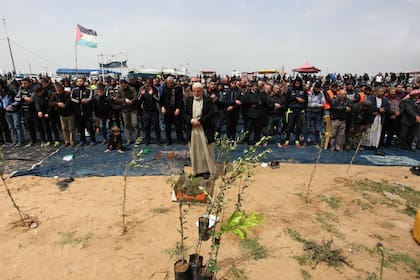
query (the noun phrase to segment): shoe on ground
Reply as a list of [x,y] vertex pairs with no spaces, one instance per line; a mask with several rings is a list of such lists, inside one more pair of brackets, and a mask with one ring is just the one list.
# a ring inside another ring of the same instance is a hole
[[54,143],[54,147],[59,147],[61,144],[61,142],[59,141],[55,141]]
[[301,147],[301,145],[299,141],[297,139],[295,142],[295,146],[297,147]]
[[78,143],[80,144],[76,145],[80,147],[83,146],[84,146],[85,143],[82,141]]
[[288,141],[290,140],[286,140],[284,144],[285,147],[288,147],[290,142]]
[[[32,143],[28,143],[27,145],[24,146],[27,147],[32,147],[36,145],[37,144],[30,142]],[[15,146],[19,143],[14,143],[13,146]]]
[[22,143],[17,143],[13,146],[16,147],[22,147],[25,145]]
[[108,143],[106,142],[108,141],[104,140],[99,144],[102,145],[106,145]]
[[142,140],[139,136],[135,141],[136,146],[137,145],[140,145],[141,144],[141,140]]
[[89,145],[91,147],[95,146],[95,142],[93,141],[91,141]]
[[66,143],[62,146],[67,147],[71,146],[70,145],[70,143]]
[[282,148],[282,145],[279,143],[277,143],[277,147],[280,148]]

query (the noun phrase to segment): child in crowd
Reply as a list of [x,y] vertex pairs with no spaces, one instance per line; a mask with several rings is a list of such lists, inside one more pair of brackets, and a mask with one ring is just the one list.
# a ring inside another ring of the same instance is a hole
[[122,138],[120,130],[120,128],[116,126],[113,126],[111,129],[111,133],[108,139],[107,148],[104,152],[109,152],[112,150],[118,150],[119,153],[124,153],[123,149],[122,148]]

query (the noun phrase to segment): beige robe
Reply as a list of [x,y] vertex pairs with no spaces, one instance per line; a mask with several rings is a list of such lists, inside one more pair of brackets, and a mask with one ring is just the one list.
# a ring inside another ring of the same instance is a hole
[[[202,173],[206,173],[215,174],[215,150],[214,143],[208,144],[202,125],[197,127],[192,127],[191,134],[191,139],[189,145],[191,162],[192,166],[192,174],[195,175]],[[200,118],[202,112],[203,106],[203,99],[199,100],[194,99],[193,103],[192,114],[192,118]]]

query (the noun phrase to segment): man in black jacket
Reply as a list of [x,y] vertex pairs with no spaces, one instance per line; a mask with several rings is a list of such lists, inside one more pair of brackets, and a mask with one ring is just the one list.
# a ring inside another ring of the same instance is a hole
[[241,98],[241,92],[237,85],[237,82],[234,78],[230,83],[230,88],[226,89],[222,94],[222,101],[224,109],[225,115],[227,133],[227,137],[232,140],[235,140],[237,127],[240,114]]
[[308,96],[303,87],[302,80],[301,78],[297,77],[294,81],[292,85],[288,90],[286,97],[286,101],[291,111],[288,116],[288,123],[285,144],[285,146],[288,146],[290,138],[290,134],[294,131],[295,135],[295,145],[300,146],[299,140],[302,129],[303,123],[303,119],[304,111],[307,106],[308,100]]
[[180,144],[184,142],[183,136],[182,125],[183,94],[181,87],[175,86],[175,81],[173,77],[168,77],[166,81],[166,85],[164,86],[162,91],[162,95],[160,99],[161,111],[164,117],[165,129],[166,138],[168,146],[172,144],[171,133],[171,129],[172,125],[175,125],[177,139],[177,143]]
[[33,96],[34,94],[31,87],[31,82],[29,78],[24,78],[21,82],[21,86],[15,98],[15,101],[20,102],[23,113],[24,122],[26,130],[30,133],[31,142],[26,146],[34,146],[36,143],[36,124],[35,120],[36,120],[35,106],[33,102]]
[[400,106],[401,117],[400,140],[400,149],[413,150],[412,146],[411,146],[416,133],[417,126],[420,124],[420,115],[419,108],[416,103],[419,98],[420,94],[420,89],[411,91],[408,96],[401,101]]
[[336,96],[332,99],[331,106],[331,125],[330,148],[331,152],[335,150],[340,152],[343,150],[344,140],[345,142],[346,123],[350,116],[349,114],[352,110],[352,106],[351,102],[347,97],[346,88],[339,88]]
[[159,121],[159,102],[160,100],[158,90],[157,88],[153,86],[153,79],[147,79],[144,86],[140,88],[140,107],[142,108],[142,112],[143,116],[142,116],[145,138],[145,145],[149,145],[150,141],[151,127],[153,126],[157,140],[157,144],[161,146],[161,137]]
[[73,147],[75,146],[76,136],[75,137],[76,132],[75,121],[73,109],[73,105],[71,99],[71,91],[64,91],[64,87],[61,85],[55,85],[55,93],[50,97],[49,106],[51,107],[55,107],[60,117],[61,125],[64,141],[64,147],[72,146]]
[[95,114],[96,120],[99,121],[99,127],[101,131],[103,139],[103,140],[100,145],[104,145],[107,144],[108,136],[108,130],[107,126],[109,121],[111,117],[111,102],[110,98],[105,95],[105,87],[101,84],[100,83],[97,87],[96,93],[93,100],[93,106]]
[[85,87],[85,78],[78,78],[76,82],[77,87],[72,90],[71,95],[71,99],[73,103],[73,109],[74,109],[76,125],[80,134],[80,140],[79,145],[82,146],[86,143],[86,139],[85,130],[87,130],[91,137],[90,146],[93,146],[95,143],[95,134],[93,129],[92,114],[93,109],[92,104],[93,93],[90,89]]

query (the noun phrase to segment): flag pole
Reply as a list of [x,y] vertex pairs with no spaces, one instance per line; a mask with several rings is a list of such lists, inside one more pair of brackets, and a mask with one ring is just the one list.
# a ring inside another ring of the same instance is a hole
[[75,42],[75,67],[76,77],[78,74],[78,67],[77,52],[77,42]]

